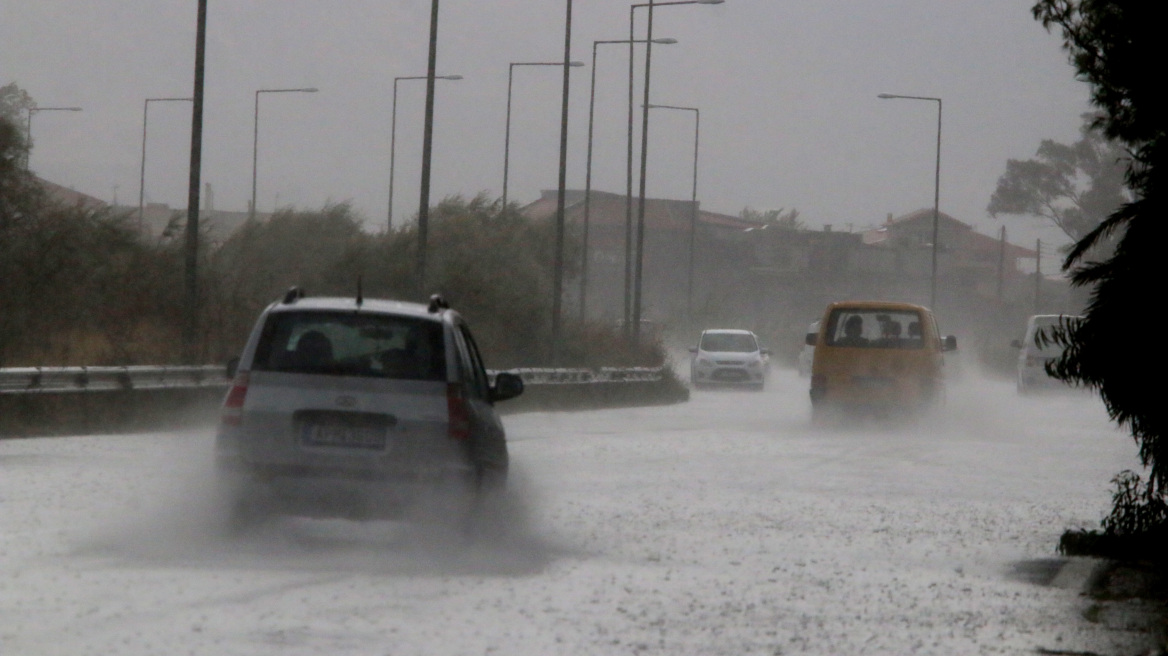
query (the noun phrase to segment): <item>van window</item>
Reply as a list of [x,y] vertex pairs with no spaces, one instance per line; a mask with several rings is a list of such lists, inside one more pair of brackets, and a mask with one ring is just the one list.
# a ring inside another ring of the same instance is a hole
[[924,324],[919,312],[907,310],[863,309],[839,308],[832,311],[828,320],[825,344],[831,346],[867,348],[884,348],[917,349],[924,347]]
[[444,340],[440,323],[417,318],[367,313],[339,312],[278,312],[269,315],[257,346],[252,370],[417,380],[445,380]]

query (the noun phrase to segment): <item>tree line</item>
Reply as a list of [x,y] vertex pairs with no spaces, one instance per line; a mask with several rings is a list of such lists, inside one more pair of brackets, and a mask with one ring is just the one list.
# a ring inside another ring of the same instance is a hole
[[[540,366],[548,364],[554,224],[529,218],[482,193],[474,198],[450,197],[431,208],[427,289],[420,292],[415,276],[416,223],[388,233],[372,234],[363,229],[362,219],[348,204],[332,204],[317,210],[284,209],[263,220],[250,220],[219,244],[202,234],[200,244],[197,358],[206,363],[222,362],[239,353],[260,311],[292,285],[303,287],[309,295],[356,296],[359,284],[366,297],[421,301],[438,292],[472,324],[490,367]],[[63,203],[46,192],[25,165],[29,148],[19,124],[20,90],[11,85],[0,88],[0,367],[169,364],[182,361],[184,214],[176,213],[172,227],[155,240],[140,233],[132,213]],[[561,349],[559,364],[571,366],[660,365],[663,352],[653,345],[639,349],[626,344],[615,329],[604,325],[575,323],[570,318],[563,327],[567,345]],[[569,231],[565,252],[579,252],[578,238]],[[574,277],[579,263],[568,258],[565,277]]]

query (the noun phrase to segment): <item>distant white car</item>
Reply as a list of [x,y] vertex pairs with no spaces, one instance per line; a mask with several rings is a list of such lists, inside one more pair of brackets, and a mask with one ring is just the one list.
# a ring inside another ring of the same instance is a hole
[[800,377],[809,378],[811,374],[812,365],[815,351],[815,344],[818,336],[820,323],[818,320],[809,325],[805,336],[803,345],[798,356],[798,372]]
[[[1052,389],[1064,387],[1065,383],[1048,375],[1046,371],[1046,364],[1062,356],[1064,349],[1061,345],[1050,342],[1051,330],[1070,325],[1083,318],[1076,315],[1053,314],[1033,315],[1028,319],[1025,333],[1022,341],[1016,340],[1011,345],[1019,349],[1017,364],[1017,389],[1019,394],[1028,394],[1039,389]],[[1041,334],[1044,339],[1039,340]]]
[[696,390],[716,386],[739,386],[760,390],[764,389],[769,366],[770,349],[762,348],[756,335],[749,330],[735,329],[710,329],[702,332],[697,346],[688,349],[693,355],[691,362],[691,382]]

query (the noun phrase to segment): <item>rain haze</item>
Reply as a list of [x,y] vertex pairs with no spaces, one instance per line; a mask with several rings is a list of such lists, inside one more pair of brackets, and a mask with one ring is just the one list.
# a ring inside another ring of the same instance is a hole
[[[933,204],[937,109],[933,102],[877,99],[882,92],[943,99],[940,210],[991,234],[1002,224],[984,211],[1007,158],[1030,158],[1043,138],[1074,142],[1087,104],[1086,86],[1075,81],[1059,41],[1030,16],[1028,1],[785,2],[777,0],[728,0],[723,5],[662,7],[655,14],[654,36],[679,40],[653,49],[652,103],[697,107],[702,111],[698,198],[705,210],[735,215],[743,209],[797,209],[806,225],[858,230]],[[373,232],[383,228],[387,212],[393,78],[426,74],[430,3],[418,1],[321,3],[302,0],[253,0],[209,5],[202,180],[213,188],[215,210],[245,211],[250,198],[255,90],[316,87],[319,94],[264,94],[259,105],[258,211],[349,201]],[[108,201],[137,205],[144,99],[191,95],[196,7],[187,4],[124,0],[91,3],[47,0],[0,6],[0,77],[27,90],[41,106],[80,106],[83,113],[41,112],[33,120],[31,169],[46,179]],[[464,79],[438,82],[432,197],[501,195],[508,66],[511,62],[563,61],[564,3],[448,0],[441,5],[437,73]],[[557,185],[561,77],[558,69],[532,67],[515,70],[509,200],[524,204]],[[601,45],[598,55],[593,189],[625,192],[628,54],[625,46]],[[186,103],[156,103],[149,108],[145,200],[183,209],[187,195],[190,111]],[[651,120],[647,195],[689,200],[694,122],[687,112],[657,112]],[[399,225],[417,213],[425,81],[401,81],[398,91],[394,218]],[[627,3],[577,2],[573,12],[572,58],[590,64],[593,41],[628,39],[629,11]],[[567,187],[584,188],[589,67],[572,69]],[[1026,218],[1008,223],[1015,244],[1061,236]],[[638,39],[646,26],[643,9],[637,16]]]
[[[197,357],[243,356],[242,365],[180,429],[89,430],[91,388],[63,394],[84,428],[54,439],[0,439],[0,654],[656,654],[1129,654],[1149,646],[1145,606],[1086,598],[1093,562],[1058,556],[1059,537],[1070,529],[1097,527],[1108,510],[1108,482],[1119,470],[1140,468],[1135,448],[1091,392],[1063,388],[1022,395],[1012,346],[1031,312],[1078,312],[1083,297],[1059,282],[1007,266],[1006,246],[991,238],[1004,223],[1014,244],[1063,245],[1066,237],[1032,217],[988,217],[986,207],[1008,160],[1031,158],[1042,140],[1076,141],[1089,100],[1059,44],[1030,14],[1030,1],[727,0],[721,5],[661,6],[652,36],[677,40],[652,48],[651,102],[702,111],[697,200],[719,236],[698,276],[710,303],[696,311],[678,269],[679,249],[657,259],[646,305],[663,338],[652,367],[607,362],[617,388],[632,379],[671,387],[671,404],[619,397],[619,406],[552,411],[562,370],[544,370],[542,320],[520,312],[538,289],[511,249],[493,278],[460,259],[488,309],[401,306],[428,321],[450,321],[432,381],[387,374],[390,347],[348,359],[383,368],[375,375],[276,368],[303,340],[257,365],[262,331],[244,348],[258,296],[295,279],[300,247],[283,248],[262,275],[230,258],[216,279],[261,285],[204,287],[217,336]],[[430,4],[424,0],[211,0],[208,13],[202,209],[245,213],[252,195],[253,127],[258,122],[257,211],[350,204],[374,238],[404,245],[408,233],[388,234],[391,119],[397,120],[393,228],[413,221],[419,202],[424,80],[401,80],[393,118],[394,79],[426,75]],[[0,86],[15,82],[43,108],[80,107],[82,112],[35,112],[29,167],[38,177],[126,208],[138,205],[144,101],[192,95],[196,2],[38,0],[0,4]],[[565,2],[444,0],[441,4],[437,64],[437,85],[431,199],[502,195],[509,64],[552,63],[514,70],[508,200],[524,207],[557,186]],[[472,444],[465,376],[477,376],[485,407],[499,400],[510,472],[506,488],[477,488],[469,514],[444,513],[430,496],[388,521],[271,513],[241,527],[224,477],[256,464],[259,478],[318,469],[367,482],[395,465],[411,411],[431,413],[428,438]],[[852,235],[933,206],[938,104],[880,94],[943,99],[939,210],[976,229],[977,280],[943,270],[936,320],[927,308],[843,307],[869,317],[868,358],[857,344],[838,344],[836,360],[873,366],[846,379],[883,393],[873,362],[921,374],[905,404],[920,415],[816,422],[800,357],[830,345],[827,328],[807,345],[805,331],[836,296],[926,298],[936,288],[938,240],[911,242],[913,274],[902,278],[900,253]],[[567,187],[583,190],[593,43],[629,38],[629,3],[574,2],[571,87]],[[593,190],[625,194],[628,47],[610,44],[597,51]],[[149,104],[144,200],[182,210],[187,205],[191,115],[189,102]],[[687,112],[652,113],[646,195],[688,202],[692,183],[694,120]],[[572,284],[565,313],[602,320],[571,335],[600,358],[634,358],[616,327],[623,263],[613,258],[587,313]],[[700,331],[724,320],[759,333],[731,364],[759,378],[698,381]],[[753,256],[778,253],[790,235],[733,219],[744,209],[798,211],[801,254],[780,266]],[[353,299],[305,297],[290,290],[274,308],[293,314]],[[847,276],[826,276],[832,243],[864,252]],[[277,442],[309,465],[244,461]],[[42,384],[32,360],[1,364],[38,382],[3,390],[10,400]],[[377,313],[355,265],[358,313],[331,309],[323,317]],[[508,406],[499,381],[530,374],[525,397]],[[484,230],[448,258],[481,256]],[[153,343],[148,357],[177,350],[178,331]],[[636,104],[641,104],[643,48],[637,47]],[[385,329],[354,332],[361,339],[397,339]],[[678,246],[682,232],[661,233],[657,243]],[[351,451],[353,434],[380,438]],[[145,317],[176,329],[174,314]],[[339,415],[376,415],[360,426]],[[110,342],[132,342],[115,326]],[[509,284],[516,296],[486,294]]]

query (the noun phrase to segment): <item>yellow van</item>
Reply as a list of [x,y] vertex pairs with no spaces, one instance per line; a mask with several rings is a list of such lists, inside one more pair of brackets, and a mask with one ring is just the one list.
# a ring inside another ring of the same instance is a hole
[[826,413],[841,412],[887,416],[914,413],[944,399],[944,351],[956,350],[956,338],[952,336],[941,339],[933,313],[925,307],[904,303],[852,301],[834,303],[828,306],[820,322],[818,333],[807,337],[807,342],[815,347],[812,368],[810,394],[814,420],[821,420]]

